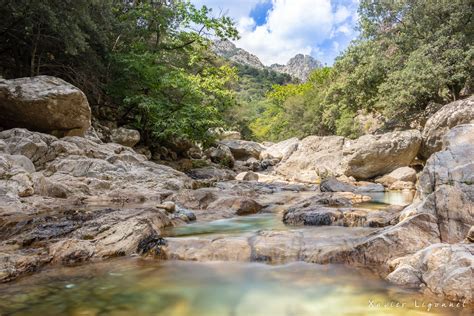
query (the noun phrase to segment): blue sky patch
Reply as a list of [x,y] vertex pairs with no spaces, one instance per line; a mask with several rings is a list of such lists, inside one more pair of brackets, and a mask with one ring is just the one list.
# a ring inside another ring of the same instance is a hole
[[272,1],[270,0],[266,0],[266,1],[258,3],[251,11],[250,13],[250,17],[253,18],[256,23],[257,27],[265,24],[267,20],[268,14],[268,13],[273,7]]

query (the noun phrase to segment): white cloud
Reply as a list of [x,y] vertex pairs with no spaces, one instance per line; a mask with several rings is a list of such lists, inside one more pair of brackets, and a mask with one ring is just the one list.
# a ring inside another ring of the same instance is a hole
[[218,13],[220,9],[235,19],[241,36],[240,40],[236,41],[236,45],[258,56],[264,64],[278,63],[283,64],[298,53],[309,54],[327,63],[332,64],[334,58],[356,35],[354,28],[357,21],[357,12],[358,0],[272,0],[273,7],[268,13],[267,19],[264,25],[257,26],[255,20],[249,16],[252,9],[255,5],[265,0],[191,0],[197,5],[204,4],[215,9],[214,13]]
[[237,23],[237,28],[240,34],[251,32],[254,29],[256,25],[256,23],[253,18],[244,16],[239,19]]
[[[339,32],[344,36],[352,36],[351,17],[352,13],[347,6],[334,6],[330,0],[273,0],[273,8],[269,13],[267,23],[252,30],[241,33],[242,39],[237,41],[237,45],[257,55],[265,64],[280,63],[284,64],[297,53],[310,54],[316,57],[321,57],[324,47],[320,47],[326,40],[337,37]],[[329,44],[327,48],[331,50],[335,47],[339,48],[339,45],[333,45]],[[324,61],[329,61],[323,56]]]

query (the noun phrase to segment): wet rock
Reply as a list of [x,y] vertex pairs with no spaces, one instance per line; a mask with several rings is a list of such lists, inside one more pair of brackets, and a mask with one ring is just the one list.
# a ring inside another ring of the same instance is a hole
[[85,240],[69,239],[65,239],[58,242],[52,245],[49,249],[49,253],[53,258],[52,262],[56,263],[60,263],[64,265],[73,265],[84,262],[88,261],[92,257],[94,253],[94,248],[93,244],[89,241]]
[[137,130],[129,129],[121,127],[122,128],[115,129],[111,131],[111,141],[120,144],[124,146],[132,147],[136,145],[140,140],[140,134]]
[[238,160],[246,160],[252,157],[256,159],[259,159],[260,154],[265,148],[258,143],[250,141],[238,140],[223,140],[218,143],[228,147],[232,153],[233,157]]
[[299,260],[302,246],[303,246],[304,241],[302,232],[282,231],[281,232],[275,231],[261,231],[249,240],[252,247],[251,259],[252,261],[272,263],[283,263],[297,261]]
[[355,193],[360,193],[379,192],[384,192],[385,190],[385,188],[380,184],[369,182],[362,181],[354,183],[356,186]]
[[357,189],[354,185],[337,180],[335,177],[330,177],[323,180],[320,185],[320,190],[323,192],[353,192]]
[[251,248],[246,237],[226,237],[225,239],[221,238],[203,239],[192,237],[187,238],[167,238],[167,245],[163,249],[167,259],[174,260],[203,261],[249,261],[251,254]]
[[6,128],[24,127],[31,130],[53,134],[61,137],[66,136],[83,136],[91,125],[91,111],[86,97],[82,91],[70,84],[58,78],[47,76],[39,76],[35,77],[31,77],[8,80],[0,79],[0,111],[2,115],[1,125]]
[[152,234],[152,235],[147,236],[140,241],[137,247],[137,253],[142,255],[145,254],[151,254],[155,256],[161,256],[163,255],[161,247],[166,245],[167,244],[166,240],[160,237],[156,234]]
[[298,203],[285,210],[283,214],[283,223],[291,225],[303,225],[316,226],[335,225],[358,226],[363,226],[364,222],[359,225],[351,225],[350,215],[352,211],[351,207],[354,201],[362,202],[363,196],[358,195],[351,193],[325,193],[320,195],[314,196]]
[[177,217],[187,222],[195,221],[197,219],[195,213],[192,211],[184,208],[178,207],[175,213],[176,216],[177,214]]
[[433,216],[426,214],[419,214],[403,220],[393,226],[387,227],[373,234],[367,238],[354,245],[345,254],[344,252],[334,253],[334,257],[329,260],[332,262],[339,262],[376,267],[381,272],[389,270],[388,266],[388,262],[392,260],[420,250],[430,245],[430,244],[439,242],[439,237],[436,220]]
[[443,139],[444,137],[450,129],[458,125],[474,122],[474,95],[466,99],[455,101],[444,106],[431,117],[426,123],[422,133],[423,142],[420,149],[419,156],[424,159],[428,159],[435,152],[440,151],[443,147]]
[[237,215],[247,215],[254,214],[260,211],[263,207],[258,203],[254,200],[246,197],[226,197],[228,198],[223,198],[216,201],[209,205],[208,209],[229,209],[233,211]]

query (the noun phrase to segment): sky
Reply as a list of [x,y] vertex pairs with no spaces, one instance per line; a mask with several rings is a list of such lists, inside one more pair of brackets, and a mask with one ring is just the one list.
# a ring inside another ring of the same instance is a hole
[[351,40],[355,39],[358,33],[355,28],[358,20],[357,14],[358,0],[190,0],[197,6],[205,5],[213,10],[213,16],[224,14],[233,18],[239,31],[241,38],[233,43],[259,57],[264,64],[269,65],[275,63],[284,64],[298,53],[311,55],[325,64],[332,65],[336,56],[347,47]]

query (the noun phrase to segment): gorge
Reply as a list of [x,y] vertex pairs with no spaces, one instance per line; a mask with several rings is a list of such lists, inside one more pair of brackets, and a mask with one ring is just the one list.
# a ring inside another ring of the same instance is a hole
[[[368,286],[389,288],[376,280],[377,275],[393,284],[423,293],[422,301],[430,297],[472,307],[473,223],[473,171],[474,99],[470,97],[444,106],[430,118],[422,132],[414,130],[367,136],[352,140],[337,136],[296,138],[273,144],[239,140],[237,133],[223,133],[215,146],[201,153],[198,148],[189,148],[194,157],[170,164],[183,169],[184,173],[149,159],[132,148],[115,143],[104,143],[85,117],[82,122],[90,126],[83,136],[66,136],[61,138],[21,128],[7,129],[0,132],[1,169],[1,241],[0,279],[10,285],[0,287],[0,295],[7,313],[16,313],[26,308],[15,292],[32,278],[38,287],[28,299],[29,308],[60,308],[54,302],[61,299],[61,291],[41,289],[41,282],[73,279],[53,286],[78,286],[77,296],[87,288],[80,274],[92,268],[107,285],[111,276],[142,278],[141,269],[156,269],[156,284],[168,282],[185,285],[189,282],[227,282],[216,275],[204,281],[186,275],[195,269],[205,275],[212,273],[255,275],[255,286],[271,287],[273,270],[291,282],[283,291],[291,291],[303,272],[305,283],[321,273],[339,273],[326,281],[315,280],[316,284],[339,291],[339,275],[357,288],[362,282]],[[39,121],[35,115],[48,116],[53,123],[61,120],[80,91],[61,80],[45,76],[0,82],[0,103],[8,104],[4,111],[12,113],[28,104],[42,109],[24,116],[22,124]],[[196,308],[188,297],[165,303],[171,315],[179,315],[179,308]],[[301,297],[294,297],[303,314],[310,314],[313,307]],[[370,307],[359,302],[371,298],[369,294],[351,296],[363,310]],[[421,152],[430,154],[424,167],[414,164]],[[385,300],[403,300],[403,290],[385,296]],[[73,266],[87,264],[83,267],[52,271],[50,267]],[[183,276],[182,281],[166,278],[166,272]],[[203,262],[166,265],[168,260]],[[40,298],[48,292],[53,299],[43,304]],[[235,308],[243,314],[247,303],[241,302]],[[371,281],[356,277],[361,273],[370,275]],[[45,269],[37,277],[25,276]],[[59,130],[52,122],[47,130]],[[125,261],[116,261],[115,257],[130,257]],[[247,262],[264,263],[271,266],[254,265]],[[87,108],[87,99],[82,99],[82,107]],[[138,308],[131,301],[127,308]],[[56,309],[59,315],[67,310]],[[67,129],[76,130],[75,123]],[[70,134],[62,127],[63,135]]]
[[2,0],[0,15],[0,315],[32,315],[295,316],[331,315],[471,315],[473,310],[474,234],[474,89],[473,70],[474,4],[468,1],[276,0],[100,0]]

